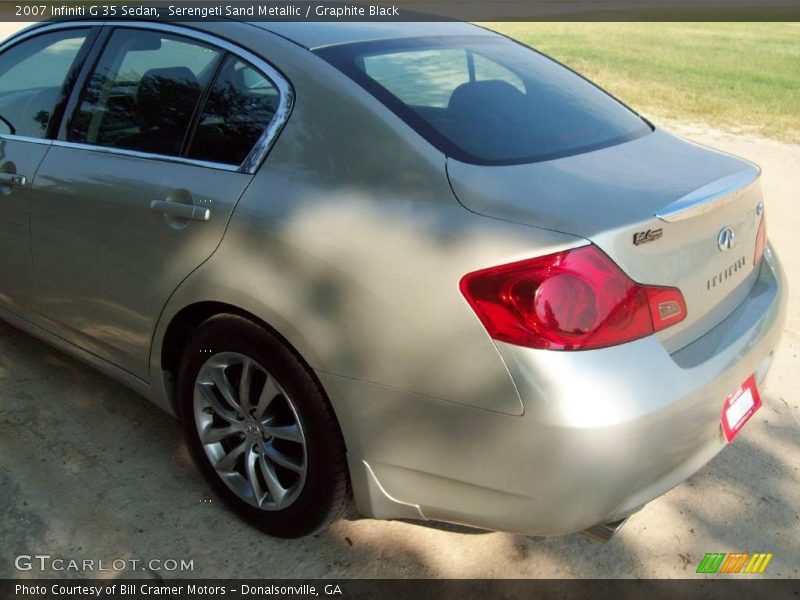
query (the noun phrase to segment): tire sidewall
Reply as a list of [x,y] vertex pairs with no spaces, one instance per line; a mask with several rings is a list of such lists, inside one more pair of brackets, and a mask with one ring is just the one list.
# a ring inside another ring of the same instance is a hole
[[[270,534],[281,537],[296,537],[312,533],[325,523],[334,503],[334,491],[337,485],[335,464],[331,460],[340,450],[324,414],[329,405],[307,369],[284,344],[261,328],[241,318],[213,318],[204,324],[189,341],[178,372],[177,391],[178,410],[190,453],[194,462],[218,496],[236,513],[250,523]],[[219,352],[236,352],[254,359],[273,376],[293,402],[306,440],[306,478],[303,489],[292,504],[282,510],[270,511],[257,508],[237,496],[220,478],[206,454],[197,429],[193,407],[195,382],[202,365]]]

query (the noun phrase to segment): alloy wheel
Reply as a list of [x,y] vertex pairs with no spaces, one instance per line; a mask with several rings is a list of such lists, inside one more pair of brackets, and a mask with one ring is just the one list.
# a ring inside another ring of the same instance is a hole
[[193,407],[198,436],[210,463],[224,483],[241,499],[258,508],[269,511],[283,510],[294,502],[303,489],[307,470],[307,444],[301,421],[294,403],[273,375],[263,366],[253,359],[240,353],[225,352],[212,355],[200,368],[194,386]]

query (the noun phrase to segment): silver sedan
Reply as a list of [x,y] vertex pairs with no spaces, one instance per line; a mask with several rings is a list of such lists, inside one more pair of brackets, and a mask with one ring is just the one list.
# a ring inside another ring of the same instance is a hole
[[500,530],[552,535],[584,530],[606,538],[634,511],[695,472],[734,439],[762,402],[759,394],[779,340],[786,307],[785,277],[769,244],[757,165],[672,136],[567,68],[503,36],[466,24],[161,23],[76,21],[35,25],[0,45],[0,315],[124,382],[181,419],[192,456],[211,486],[234,511],[269,534],[291,538],[316,531],[354,509],[364,517],[438,520]]

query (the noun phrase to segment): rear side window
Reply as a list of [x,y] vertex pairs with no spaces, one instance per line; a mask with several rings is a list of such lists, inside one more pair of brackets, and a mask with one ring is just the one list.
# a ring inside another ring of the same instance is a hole
[[67,139],[72,142],[119,148],[164,155],[180,155],[196,111],[223,55],[220,51],[195,41],[165,33],[130,29],[119,29],[114,31],[95,69],[82,92],[78,107],[70,123]]
[[641,118],[599,88],[552,60],[520,44],[499,36],[461,36],[451,37],[403,39],[335,46],[318,50],[318,54],[363,86],[447,155],[466,162],[481,164],[513,164],[542,161],[589,151],[625,142],[647,134],[652,130]]
[[228,56],[209,94],[190,145],[188,154],[189,158],[231,164],[241,164],[244,160],[274,117],[279,105],[280,93],[274,84],[253,66],[234,56]]
[[136,29],[117,29],[112,34],[93,72],[85,85],[67,131],[67,140],[76,143],[131,150],[158,155],[182,157],[235,166],[243,163],[272,122],[281,105],[281,93],[276,84],[250,63],[223,50],[186,37],[155,31]]
[[0,55],[0,132],[38,138],[46,137],[48,126],[56,106],[62,97],[67,77],[88,35],[88,29],[71,29],[64,31],[43,34],[19,43]]

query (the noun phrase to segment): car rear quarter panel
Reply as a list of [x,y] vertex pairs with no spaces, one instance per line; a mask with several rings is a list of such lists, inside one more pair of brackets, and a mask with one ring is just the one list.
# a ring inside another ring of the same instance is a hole
[[[513,417],[445,403],[424,402],[394,389],[386,402],[371,402],[375,390],[364,382],[338,382],[349,411],[360,416],[361,426],[350,450],[367,458],[366,480],[375,479],[369,497],[358,495],[366,486],[354,489],[361,513],[385,518],[412,517],[454,522],[484,528],[547,535],[570,533],[624,517],[696,472],[726,446],[719,427],[724,399],[752,374],[762,386],[781,334],[786,311],[785,275],[770,250],[748,299],[724,321],[692,345],[671,355],[653,335],[624,345],[583,352],[554,352],[497,344],[518,384],[525,409],[523,417]],[[351,473],[365,471],[364,463],[351,460]],[[326,385],[336,384],[323,376]],[[413,443],[405,442],[413,433]]]
[[524,412],[519,395],[495,346],[459,292],[459,279],[469,271],[585,243],[578,238],[478,216],[464,209],[453,196],[445,171],[445,158],[372,97],[310,52],[262,30],[243,27],[238,40],[277,66],[294,85],[296,100],[292,115],[266,161],[239,202],[219,249],[180,286],[164,311],[153,348],[152,363],[158,380],[160,348],[168,322],[184,307],[202,301],[225,302],[255,314],[282,334],[316,370],[339,377],[362,380],[443,400],[516,416]]

